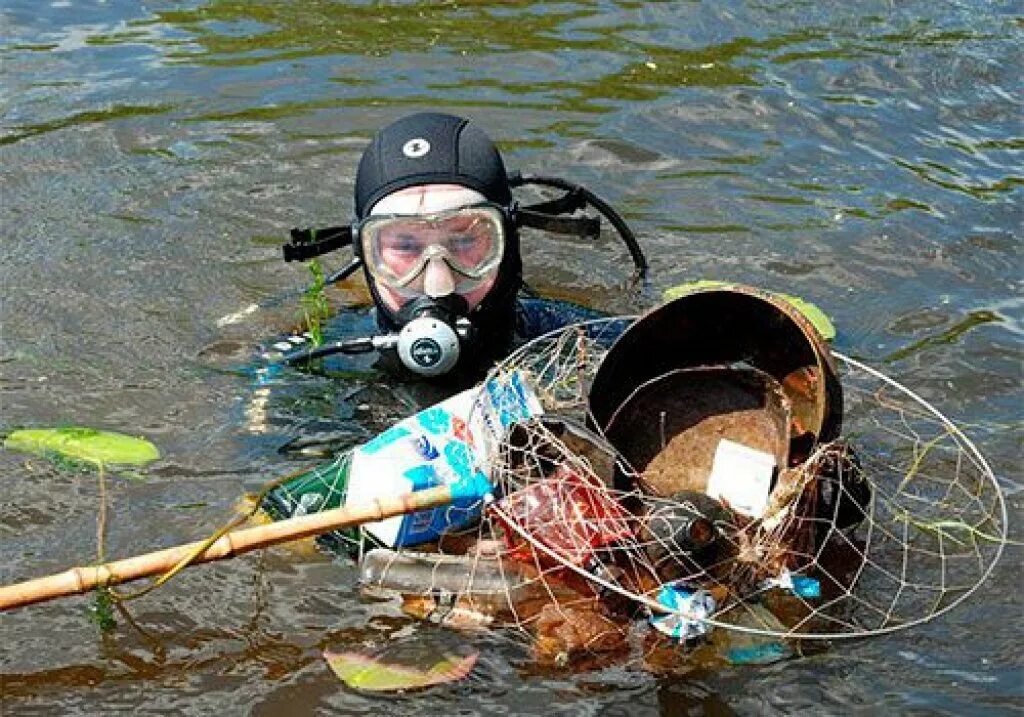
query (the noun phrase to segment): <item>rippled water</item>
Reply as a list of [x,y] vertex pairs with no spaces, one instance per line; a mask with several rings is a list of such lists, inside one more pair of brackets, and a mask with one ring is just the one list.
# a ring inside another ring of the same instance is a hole
[[[1021,5],[1009,2],[497,2],[51,2],[8,0],[0,6],[2,286],[0,362],[0,428],[71,423],[145,434],[165,453],[143,481],[110,479],[110,554],[122,555],[195,538],[221,521],[241,493],[304,464],[276,447],[309,429],[359,432],[341,409],[352,390],[383,391],[371,374],[335,379],[296,376],[306,398],[272,434],[253,438],[244,427],[250,380],[232,369],[251,346],[294,322],[307,273],[279,261],[278,243],[291,226],[339,223],[349,217],[356,160],[369,135],[380,125],[414,109],[442,108],[476,118],[500,143],[511,167],[583,181],[627,214],[652,260],[652,288],[639,300],[621,292],[627,258],[610,237],[591,247],[567,238],[528,242],[528,276],[534,285],[614,311],[637,309],[674,284],[703,277],[736,280],[802,295],[823,307],[839,326],[838,348],[885,368],[962,422],[990,459],[1008,494],[1012,536],[1021,539],[1022,292],[1021,283],[1022,18]],[[320,554],[276,550],[193,571],[133,606],[114,632],[102,636],[86,617],[87,599],[71,599],[5,614],[1,619],[2,713],[527,714],[1003,713],[1022,704],[1020,550],[1014,546],[980,595],[947,617],[906,634],[839,645],[822,654],[763,669],[732,669],[667,681],[636,673],[534,674],[500,635],[472,637],[484,654],[469,681],[414,697],[374,699],[347,691],[327,670],[320,651],[425,634],[430,628],[385,615],[353,596],[354,569]],[[96,478],[0,452],[5,489],[0,508],[3,583],[90,561],[95,552]],[[253,304],[262,308],[227,326],[218,320]]]

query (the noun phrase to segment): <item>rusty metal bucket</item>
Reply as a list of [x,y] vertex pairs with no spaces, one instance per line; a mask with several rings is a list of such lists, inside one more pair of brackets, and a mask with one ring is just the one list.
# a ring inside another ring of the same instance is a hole
[[744,287],[702,289],[655,308],[623,333],[600,364],[588,397],[590,420],[641,476],[645,489],[665,497],[681,490],[705,490],[717,447],[724,439],[771,456],[778,471],[801,464],[819,443],[837,439],[841,426],[843,392],[827,345],[810,323],[791,305],[767,293]]

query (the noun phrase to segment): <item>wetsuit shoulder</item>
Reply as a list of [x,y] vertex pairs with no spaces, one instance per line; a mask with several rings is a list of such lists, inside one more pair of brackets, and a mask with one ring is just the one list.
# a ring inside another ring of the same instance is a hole
[[606,318],[609,314],[568,301],[538,297],[520,296],[517,301],[517,325],[516,338],[518,342],[528,341],[539,336],[572,324]]

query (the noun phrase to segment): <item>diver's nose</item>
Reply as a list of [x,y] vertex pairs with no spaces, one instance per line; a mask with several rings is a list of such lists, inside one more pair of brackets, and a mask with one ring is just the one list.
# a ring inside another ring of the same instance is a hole
[[443,259],[435,258],[429,260],[425,269],[424,284],[424,291],[427,296],[433,298],[439,298],[454,293],[455,289],[455,279],[449,266]]

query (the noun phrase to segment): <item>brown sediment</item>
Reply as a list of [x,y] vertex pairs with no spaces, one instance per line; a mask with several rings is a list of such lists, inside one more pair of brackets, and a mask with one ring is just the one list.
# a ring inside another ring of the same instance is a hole
[[650,494],[665,497],[684,491],[702,492],[706,489],[719,444],[726,439],[773,456],[777,467],[788,464],[790,403],[777,382],[768,375],[755,369],[717,366],[673,370],[638,387],[608,421],[605,434],[622,452],[627,461],[639,472],[641,485]]

